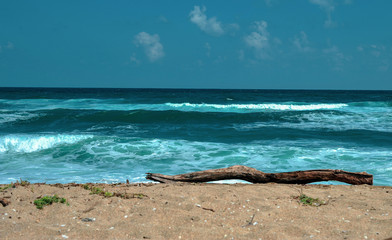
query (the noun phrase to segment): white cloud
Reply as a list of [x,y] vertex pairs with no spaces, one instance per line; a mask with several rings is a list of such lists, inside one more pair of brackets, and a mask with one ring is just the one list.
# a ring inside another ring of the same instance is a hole
[[333,21],[331,16],[333,11],[334,11],[335,7],[333,0],[309,0],[310,3],[317,5],[325,11],[327,15],[327,18],[324,24],[325,27],[333,27],[334,25]]
[[163,23],[168,23],[168,21],[166,17],[162,15],[160,16],[159,16],[158,20]]
[[383,55],[385,55],[386,52],[387,54],[387,47],[384,45],[370,44],[372,45],[361,45],[357,47],[357,50],[360,52],[364,52],[364,51],[371,54],[373,56],[377,58]]
[[210,35],[215,36],[219,36],[225,33],[222,26],[221,22],[217,21],[218,20],[214,17],[210,18],[209,19],[205,13],[207,9],[203,6],[201,9],[200,6],[194,6],[194,9],[190,12],[189,17],[190,15],[190,21],[197,25],[200,29]]
[[144,32],[139,32],[135,37],[135,43],[137,46],[141,45],[144,49],[147,56],[151,62],[153,62],[161,58],[165,55],[162,44],[160,42],[160,38],[158,34],[151,35],[151,34]]
[[257,32],[252,32],[252,33],[248,35],[245,37],[245,41],[248,46],[257,49],[255,50],[259,50],[267,48],[269,45],[269,41],[268,37],[261,34]]
[[387,47],[383,45],[379,45],[373,44],[374,45],[370,45],[369,51],[370,49],[370,54],[375,58],[374,63],[378,64],[377,65],[377,69],[380,71],[385,71],[389,70],[390,64],[392,57],[388,52],[387,49]]
[[384,51],[385,53],[386,47],[383,45],[374,45],[374,44],[370,46],[371,48],[371,54],[376,57],[380,57],[380,56]]
[[329,48],[323,50],[323,52],[327,57],[329,61],[333,64],[333,70],[339,71],[343,70],[343,68],[346,62],[348,62],[352,59],[351,58],[345,55],[339,50],[337,46],[333,46]]
[[369,61],[369,65],[371,65],[380,71],[388,71],[390,67],[392,64],[392,54],[388,51],[388,47],[384,45],[380,44],[371,44],[369,45],[362,45],[357,47],[357,50],[367,58],[365,59],[372,59]]
[[272,6],[272,0],[264,0],[265,4],[268,6]]
[[140,60],[137,58],[135,53],[134,52],[130,58],[131,63],[133,63],[137,65],[140,64]]
[[244,40],[246,44],[247,45],[255,51],[256,57],[260,58],[264,58],[268,57],[267,51],[270,45],[269,40],[270,35],[268,31],[267,30],[268,25],[266,21],[256,21],[254,24],[254,29],[255,27],[256,31],[250,33],[249,35],[245,36]]
[[308,45],[310,45],[307,35],[304,31],[301,31],[299,36],[295,36],[294,41],[293,39],[293,44],[296,48],[298,51],[303,52],[308,52],[312,51],[312,48]]

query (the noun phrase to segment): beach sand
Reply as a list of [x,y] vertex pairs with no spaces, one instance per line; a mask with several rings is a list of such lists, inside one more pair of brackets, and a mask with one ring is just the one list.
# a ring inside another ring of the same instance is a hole
[[[81,184],[31,184],[3,190],[0,194],[0,199],[10,203],[4,207],[0,206],[0,239],[386,239],[392,237],[392,187],[373,186],[321,185],[246,184],[151,184],[95,184],[88,187],[99,187],[121,196],[106,197],[92,193]],[[37,209],[33,202],[40,197],[55,194],[66,199],[69,204],[55,203],[45,207],[41,210]],[[301,193],[326,203],[318,206],[304,205],[297,200]]]

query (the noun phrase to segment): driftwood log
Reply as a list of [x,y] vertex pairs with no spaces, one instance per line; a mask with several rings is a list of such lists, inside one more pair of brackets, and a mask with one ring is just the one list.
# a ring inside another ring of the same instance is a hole
[[226,168],[216,169],[194,172],[176,175],[166,175],[155,173],[147,173],[147,179],[163,183],[184,182],[207,182],[220,180],[237,179],[244,180],[253,183],[269,183],[300,184],[304,184],[322,181],[331,181],[331,180],[343,182],[354,185],[366,184],[371,185],[373,184],[373,175],[363,172],[349,172],[341,170],[334,170],[328,169],[314,170],[300,171],[276,173],[265,173],[254,168],[240,165],[237,165]]

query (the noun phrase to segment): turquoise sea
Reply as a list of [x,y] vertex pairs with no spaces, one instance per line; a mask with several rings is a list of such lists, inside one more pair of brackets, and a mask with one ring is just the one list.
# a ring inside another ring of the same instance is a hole
[[239,164],[253,167],[265,172],[280,172],[313,169],[340,169],[348,171],[365,171],[374,175],[374,184],[392,186],[392,91],[343,91],[281,90],[196,90],[174,89],[74,89],[18,88],[0,88],[0,183],[8,183],[22,178],[31,182],[63,183],[72,182],[125,182],[127,178],[132,182],[145,182],[145,172],[175,174],[224,167]]

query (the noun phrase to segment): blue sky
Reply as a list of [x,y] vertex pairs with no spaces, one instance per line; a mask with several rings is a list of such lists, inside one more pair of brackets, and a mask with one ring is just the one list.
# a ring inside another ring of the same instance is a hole
[[369,1],[363,0],[320,0],[196,1],[134,1],[2,1],[0,9],[0,87],[86,87],[163,88],[226,88],[271,89],[368,89],[392,90],[392,1],[386,0]]

